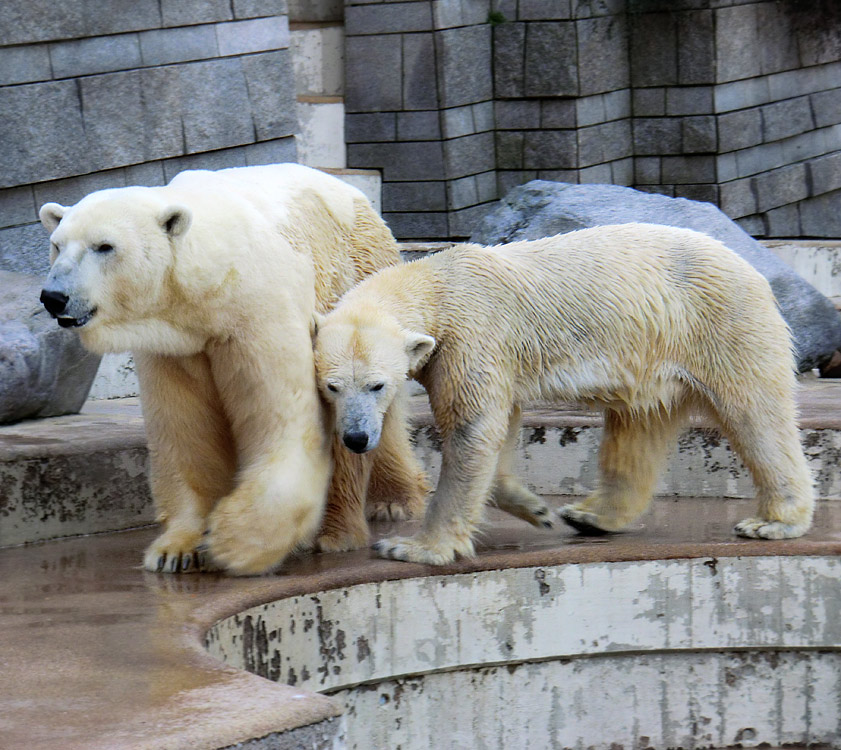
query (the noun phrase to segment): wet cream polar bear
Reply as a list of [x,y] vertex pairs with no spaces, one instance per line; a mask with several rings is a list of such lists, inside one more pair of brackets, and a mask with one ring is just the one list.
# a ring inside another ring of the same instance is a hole
[[[41,208],[41,221],[50,232],[53,264],[41,299],[63,327],[76,327],[85,347],[100,353],[131,350],[135,353],[151,457],[151,484],[163,532],[146,552],[144,565],[148,570],[185,571],[201,566],[204,556],[196,552],[208,528],[207,545],[214,561],[235,573],[259,573],[279,563],[293,547],[310,542],[322,520],[331,469],[330,438],[315,381],[310,324],[314,310],[327,311],[354,283],[377,269],[400,261],[394,238],[360,191],[322,172],[292,164],[222,170],[183,172],[162,188],[129,187],[96,192],[69,208],[51,202]],[[413,458],[402,416],[374,467],[373,512],[400,517],[419,507],[425,492],[423,477]],[[346,503],[362,505],[358,460],[345,451],[339,451],[319,547],[330,550],[362,546],[368,541],[364,517],[354,528],[343,526]]]
[[593,533],[623,529],[649,505],[659,468],[691,410],[702,410],[715,418],[753,475],[758,495],[758,515],[735,526],[742,536],[774,539],[799,536],[809,529],[813,511],[812,482],[798,439],[794,400],[795,378],[790,336],[765,279],[719,241],[689,230],[642,224],[592,228],[550,238],[490,248],[464,244],[401,267],[383,270],[346,294],[336,309],[317,324],[316,365],[321,389],[334,403],[338,431],[373,446],[394,389],[408,374],[426,386],[442,440],[442,471],[420,533],[414,538],[387,538],[376,545],[382,556],[434,564],[473,554],[473,538],[486,500],[536,525],[545,525],[547,509],[512,473],[522,402],[538,398],[587,401],[605,407],[605,428],[599,456],[600,478],[596,490],[584,501],[561,509],[563,520],[581,531]]

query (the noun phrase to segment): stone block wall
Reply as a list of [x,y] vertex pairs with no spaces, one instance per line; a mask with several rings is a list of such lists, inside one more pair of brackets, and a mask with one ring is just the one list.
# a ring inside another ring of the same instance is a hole
[[348,166],[383,170],[383,212],[399,238],[456,238],[468,235],[477,217],[510,188],[534,178],[610,183],[716,203],[754,236],[841,236],[841,5],[830,0],[803,3],[796,0],[345,0]]
[[106,4],[92,0],[64,0],[60,8],[45,0],[7,4],[0,32],[0,222],[0,269],[42,274],[48,267],[46,234],[37,221],[37,208],[47,200],[71,204],[93,190],[133,184],[160,185],[185,168],[217,168],[295,160],[295,90],[290,53],[286,0],[115,0]]

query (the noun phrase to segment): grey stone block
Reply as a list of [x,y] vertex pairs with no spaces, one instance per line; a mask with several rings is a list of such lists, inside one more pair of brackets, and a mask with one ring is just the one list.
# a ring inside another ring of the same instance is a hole
[[348,144],[347,151],[348,166],[354,168],[382,169],[384,181],[436,181],[444,178],[444,160],[442,143],[434,141],[419,142],[368,144]]
[[[402,109],[411,110],[430,110],[437,109],[439,105],[438,92],[436,84],[437,75],[435,60],[435,47],[432,33],[410,34],[402,35]],[[376,67],[386,64],[381,60],[369,60],[369,65]],[[366,72],[366,85],[372,86],[372,73]],[[399,60],[395,71],[400,74]],[[388,78],[389,92],[391,83]],[[383,105],[384,110],[391,108]]]
[[369,6],[358,6],[348,5],[345,9],[345,31],[348,36],[375,34],[420,32],[434,30],[430,3],[426,0],[415,2],[387,2]]
[[[628,32],[625,14],[584,19],[576,22],[577,42],[577,54],[582,63],[578,67],[579,95],[583,96],[628,88],[630,81],[630,72],[628,64]],[[566,48],[559,48],[555,54],[562,55]]]
[[720,113],[727,112],[761,105],[773,100],[769,86],[770,77],[761,77],[717,85],[714,90],[715,112]]
[[244,155],[244,165],[251,166],[292,162],[297,162],[297,146],[294,136],[289,136],[284,138],[256,143],[248,144],[240,149]]
[[482,204],[450,212],[448,217],[449,231],[449,237],[456,239],[466,239],[470,234],[473,228],[486,212],[489,204]]
[[834,125],[841,123],[841,88],[836,88],[829,91],[820,92],[811,95],[812,109],[814,113],[815,121],[817,127],[824,127]]
[[576,35],[574,22],[533,22],[528,24],[525,39],[524,92],[527,97],[546,96],[577,96],[579,92],[579,74],[576,50]]
[[17,46],[0,48],[0,86],[50,80],[52,76],[48,47],[45,43],[35,45]]
[[713,10],[698,10],[696,11],[687,11],[677,14],[677,54],[678,82],[683,85],[711,84],[715,82],[715,43]]
[[526,21],[549,20],[568,20],[573,18],[570,0],[519,0],[517,20]]
[[634,177],[636,185],[649,184],[655,185],[661,183],[661,161],[660,157],[655,156],[653,157],[634,157]]
[[439,98],[441,106],[447,108],[489,100],[493,97],[493,84],[489,62],[492,54],[490,25],[480,25],[436,32],[436,48],[439,66],[438,83]]
[[828,360],[841,345],[841,320],[832,303],[797,275],[782,261],[742,231],[713,205],[682,199],[673,199],[613,185],[574,185],[536,181],[514,189],[489,211],[475,228],[470,241],[488,244],[540,238],[587,227],[616,223],[645,222],[686,227],[713,236],[739,254],[768,279],[783,314],[792,330],[797,348],[799,369],[803,371],[816,367]]
[[163,26],[168,27],[186,26],[204,23],[212,23],[231,20],[233,16],[231,12],[232,8],[230,0],[190,0],[190,2],[183,2],[183,0],[160,0],[160,10]]
[[496,126],[494,118],[494,102],[489,100],[472,105],[472,110],[474,125],[474,130],[476,133],[494,130]]
[[630,121],[626,119],[609,122],[585,128],[579,128],[577,132],[578,140],[578,163],[580,167],[586,167],[631,156],[633,152]]
[[458,179],[450,180],[448,184],[448,209],[459,209],[476,205],[480,202],[478,195],[478,188],[475,175]]
[[585,127],[605,122],[607,120],[605,109],[604,95],[599,94],[594,96],[582,97],[575,99],[576,113],[576,122],[579,127]]
[[[402,52],[400,36],[391,35],[366,37],[345,37],[345,104],[347,113],[390,111],[402,109],[403,99]],[[412,75],[412,68],[422,62],[422,73],[434,73],[434,59],[418,60],[416,52],[407,63],[407,74]],[[433,106],[414,108],[431,109],[437,107],[437,99]],[[431,34],[429,40],[427,52],[431,52]]]
[[485,132],[443,142],[445,172],[447,179],[453,179],[491,170],[495,168],[494,147],[494,135],[490,132]]
[[39,222],[7,228],[0,230],[0,269],[13,272],[46,276],[49,270],[49,250],[48,235]]
[[86,398],[96,374],[100,358],[85,351],[75,333],[59,327],[38,301],[44,278],[0,271],[0,388],[0,423],[8,423],[28,418],[54,416],[78,412]]
[[[497,170],[497,186],[499,195],[505,195],[512,189],[527,182],[538,178],[539,174],[537,170],[515,170],[509,171]],[[577,172],[571,176],[575,179]],[[546,179],[552,179],[547,177]]]
[[757,213],[757,202],[753,184],[751,179],[747,178],[720,184],[720,209],[733,219]]
[[759,175],[753,179],[756,189],[758,213],[787,204],[793,203],[806,198],[809,194],[806,171],[806,165],[801,163],[784,167],[768,172]]
[[801,234],[800,209],[798,204],[790,204],[779,208],[770,210],[764,214],[766,229],[766,236],[773,237],[799,237]]
[[432,182],[388,182],[383,185],[383,192],[382,199],[384,212],[439,211],[446,211],[446,184],[443,180]]
[[547,169],[534,172],[525,172],[522,174],[535,174],[534,179],[569,182],[577,181],[581,170],[575,169]]
[[[187,150],[186,133],[183,124],[182,112],[189,105],[183,100],[188,91],[183,87],[181,75],[183,66],[173,65],[149,68],[142,71],[141,82],[144,158],[139,161],[168,158],[182,154]],[[205,98],[214,96],[212,88],[201,89],[199,75],[199,85],[193,95]],[[201,106],[201,102],[197,102],[196,106]]]
[[202,25],[146,31],[139,34],[140,53],[144,65],[151,66],[206,59],[218,56],[218,48],[216,30],[213,25]]
[[514,99],[507,101],[500,101],[494,102],[494,115],[496,119],[496,127],[500,130],[523,130],[527,128],[534,128],[540,126],[540,102],[529,100],[519,100]]
[[484,203],[497,200],[499,196],[497,185],[496,170],[476,175],[476,180],[479,202]]
[[837,152],[811,161],[807,165],[811,195],[819,195],[841,189],[841,152]]
[[717,66],[716,75],[719,82],[733,81],[761,75],[761,45],[758,27],[757,4],[741,4],[736,6],[716,10],[716,54]]
[[758,174],[784,165],[783,150],[780,144],[774,143],[742,150],[736,152],[737,174],[741,177]]
[[794,15],[791,11],[791,6],[787,7],[783,3],[763,2],[758,5],[756,10],[760,41],[759,49],[760,59],[760,69],[763,74],[769,74],[793,69],[799,67],[798,40],[792,22]]
[[0,178],[0,188],[21,185],[91,171],[90,156],[88,151],[77,87],[73,81],[59,81],[4,87],[0,90],[0,152],[4,155]]
[[841,148],[841,126],[832,126],[834,127],[817,130],[812,130],[777,143],[767,144],[763,148],[778,147],[781,153],[780,162],[772,166],[823,156],[828,153]]
[[682,151],[687,154],[704,153],[713,153],[718,151],[716,120],[714,115],[681,118],[681,127]]
[[404,240],[439,239],[443,237],[450,237],[448,221],[448,214],[443,212],[426,212],[424,213],[384,213],[383,218],[397,239]]
[[634,117],[651,117],[662,116],[666,114],[666,89],[658,87],[652,88],[634,88],[632,96]]
[[666,114],[675,116],[711,114],[713,110],[713,89],[709,86],[694,86],[690,87],[674,87],[666,90]]
[[807,67],[837,61],[841,55],[839,48],[841,21],[841,6],[830,0],[824,0],[812,5],[812,12],[808,13],[801,12],[796,18],[794,26],[797,39],[801,65]]
[[441,112],[441,116],[443,127],[443,133],[444,137],[450,139],[472,134],[476,132],[474,122],[472,105],[450,109],[446,109]]
[[799,206],[801,219],[801,236],[835,238],[841,237],[841,212],[838,207],[841,203],[841,190],[804,200]]
[[125,169],[116,169],[86,174],[64,179],[35,184],[34,189],[35,206],[39,208],[46,202],[55,202],[65,205],[73,205],[90,193],[100,190],[125,186],[129,184],[144,184],[139,182],[127,182]]
[[720,183],[728,182],[736,179],[740,176],[738,172],[736,154],[732,152],[724,154],[718,154],[716,158],[717,170],[717,181]]
[[762,118],[759,108],[751,108],[723,114],[718,117],[718,127],[719,147],[722,152],[726,152],[750,147],[762,143]]
[[498,99],[517,99],[525,96],[525,64],[523,52],[525,44],[526,24],[522,23],[505,23],[494,27],[493,32],[493,70],[495,94]]
[[763,125],[763,137],[766,142],[779,140],[808,131],[815,127],[811,109],[809,97],[805,96],[765,106],[760,108]]
[[523,157],[523,168],[528,169],[555,169],[574,168],[578,166],[578,153],[576,131],[552,130],[526,132],[524,136]]
[[432,5],[434,27],[440,29],[471,25],[485,24],[491,11],[491,0],[471,0],[467,3],[462,0],[433,0]]
[[431,111],[418,111],[397,113],[397,139],[401,141],[441,140],[441,129],[438,110]]
[[163,164],[162,160],[129,166],[122,170],[125,176],[125,185],[156,186],[161,186],[166,184]]
[[290,35],[287,16],[263,18],[216,24],[216,31],[219,54],[223,56],[241,55],[288,48],[290,44]]
[[[339,21],[343,20],[343,5],[342,0],[287,0],[243,0],[232,0],[232,5],[234,17],[239,19],[246,18],[287,14],[291,20],[320,22]],[[307,18],[302,17],[299,10],[300,6],[305,6],[310,14]]]
[[112,36],[98,37],[62,42],[50,45],[50,56],[54,78],[68,78],[136,68],[142,64],[137,34],[123,34]]
[[634,182],[634,159],[631,157],[620,159],[610,163],[612,179],[611,180],[612,184],[631,186]]
[[604,101],[605,116],[607,121],[630,117],[632,113],[631,106],[631,93],[629,89],[622,89],[616,91],[607,93],[603,95]]
[[384,113],[348,114],[345,117],[345,139],[347,143],[393,141],[397,139],[397,113],[388,112]]
[[295,84],[292,65],[291,51],[286,49],[273,52],[246,56],[242,58],[242,66],[245,76],[248,98],[251,104],[251,113],[257,137],[260,141],[277,139],[294,134],[299,127],[296,113]]
[[671,86],[678,82],[677,58],[677,34],[675,13],[645,13],[631,16],[630,38],[631,80],[633,87]]
[[219,149],[252,142],[254,138],[254,124],[252,120],[250,103],[247,96],[247,84],[240,59],[228,59],[188,64],[179,67],[179,82],[182,99],[181,110],[186,151],[190,153]]
[[38,217],[32,186],[23,186],[15,188],[0,190],[0,228],[30,223],[37,221]]
[[662,170],[661,175],[663,183],[678,185],[682,184],[711,183],[716,181],[715,157],[711,155],[697,156],[663,156],[662,161]]
[[762,215],[756,215],[754,216],[741,217],[735,221],[741,230],[753,237],[765,237],[765,222]]
[[634,154],[639,155],[654,155],[677,154],[681,152],[681,135],[680,120],[676,118],[635,118],[633,122],[633,132]]
[[518,170],[523,169],[524,165],[523,153],[525,140],[525,133],[516,131],[505,131],[495,133],[496,164],[499,169],[508,170]]
[[[155,0],[109,0],[106,13],[96,0],[81,0],[83,24],[83,32],[77,36],[98,36],[150,29],[159,27],[161,22],[161,13],[160,4]],[[74,38],[74,34],[62,38]]]
[[[245,146],[244,146],[193,154],[165,160],[163,164],[166,182],[170,181],[175,175],[185,170],[194,170],[198,169],[215,170],[233,167],[248,166]],[[262,144],[254,144],[255,148],[267,146],[270,142]],[[279,160],[271,159],[267,163],[274,163]],[[294,137],[286,140],[294,142]],[[289,161],[289,159],[282,159],[278,161]]]
[[612,184],[612,169],[609,163],[596,164],[598,165],[582,168],[578,170],[578,182],[581,184]]
[[[569,99],[558,98],[544,100],[540,102],[540,127],[548,129],[557,129],[572,128],[576,127],[576,113],[575,100]],[[534,128],[536,124],[532,123],[528,128]]]

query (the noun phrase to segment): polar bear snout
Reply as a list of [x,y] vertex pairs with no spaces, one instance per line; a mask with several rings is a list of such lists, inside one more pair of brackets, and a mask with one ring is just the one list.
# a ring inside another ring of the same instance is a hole
[[355,453],[362,454],[370,449],[369,444],[370,440],[367,432],[361,431],[346,431],[343,436],[343,441],[346,447]]
[[43,289],[40,296],[40,301],[49,313],[54,317],[56,317],[63,313],[69,300],[69,296],[60,291]]

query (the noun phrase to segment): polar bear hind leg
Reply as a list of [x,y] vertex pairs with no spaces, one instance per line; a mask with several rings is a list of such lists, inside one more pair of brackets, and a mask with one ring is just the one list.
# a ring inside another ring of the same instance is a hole
[[662,466],[686,423],[688,408],[688,399],[669,407],[664,406],[634,413],[624,410],[606,409],[603,437],[599,452],[599,481],[597,489],[582,502],[563,506],[559,511],[561,518],[581,534],[598,535],[622,530],[639,517],[649,506]]

